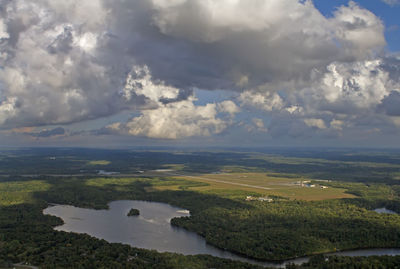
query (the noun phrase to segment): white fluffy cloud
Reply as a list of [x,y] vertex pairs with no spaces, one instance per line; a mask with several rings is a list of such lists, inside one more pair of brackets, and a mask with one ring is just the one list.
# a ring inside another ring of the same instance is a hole
[[109,129],[119,132],[126,133],[136,136],[144,136],[152,138],[169,139],[175,139],[194,136],[209,136],[213,134],[218,134],[225,130],[232,122],[231,118],[218,117],[219,113],[227,112],[232,116],[239,110],[234,103],[230,101],[226,101],[218,104],[209,104],[202,106],[195,106],[192,99],[187,100],[171,103],[161,106],[156,109],[143,111],[141,115],[132,119],[126,124],[119,123],[108,126]]
[[231,116],[233,117],[235,114],[240,112],[240,109],[233,101],[227,100],[217,104],[217,107],[219,111],[223,113],[227,113]]
[[232,122],[233,117],[241,110],[233,101],[228,100],[218,103],[210,103],[203,106],[197,106],[193,103],[196,99],[191,95],[184,100],[178,100],[180,91],[176,87],[166,86],[162,81],[154,82],[153,81],[148,67],[141,68],[135,67],[128,76],[126,85],[121,94],[130,101],[132,94],[145,97],[153,106],[146,110],[142,111],[141,115],[132,119],[126,123],[116,123],[106,126],[109,130],[129,135],[163,139],[175,139],[196,136],[209,136],[213,134],[218,134],[225,130]]
[[334,62],[327,67],[327,71],[320,80],[315,81],[312,87],[301,92],[303,100],[310,105],[318,104],[322,109],[338,113],[350,114],[360,110],[367,110],[374,109],[390,92],[399,87],[398,81],[390,80],[388,72],[383,69],[381,60],[373,60],[371,61],[366,61],[350,63],[340,63]]
[[400,60],[384,54],[384,26],[381,20],[371,12],[350,1],[348,5],[338,7],[331,17],[324,17],[314,6],[312,1],[282,0],[261,1],[257,0],[169,0],[115,1],[108,0],[78,1],[24,0],[0,1],[0,128],[70,123],[109,116],[126,110],[141,111],[141,115],[126,123],[117,123],[109,127],[134,135],[162,138],[176,138],[220,133],[229,126],[240,109],[232,100],[195,106],[193,89],[238,91],[237,101],[241,106],[258,109],[270,115],[272,128],[260,126],[262,121],[253,122],[257,127],[272,130],[280,124],[293,124],[298,127],[341,131],[348,126],[362,126],[366,118],[391,117],[399,116],[396,107],[398,101]]
[[[268,132],[268,129],[265,127],[264,122],[262,119],[258,118],[253,118],[252,120],[253,126],[254,124],[254,130],[262,132]],[[253,130],[253,129],[250,129],[250,131]]]
[[[97,40],[106,29],[103,25],[106,15],[99,1],[91,1],[82,5],[77,1],[56,2],[52,1],[1,1],[3,21],[7,26],[7,34],[0,44],[0,49],[3,59],[0,70],[0,105],[4,107],[6,100],[14,100],[13,107],[8,106],[12,112],[2,116],[1,120],[6,126],[15,127],[26,125],[33,125],[72,122],[100,116],[118,110],[118,104],[114,107],[107,106],[108,99],[112,99],[114,86],[107,74],[107,68],[95,61],[89,52],[95,49]],[[86,12],[90,8],[92,12]]]
[[152,79],[149,68],[146,66],[142,67],[134,66],[132,70],[128,75],[125,86],[122,91],[123,96],[128,100],[138,96],[144,96],[150,101],[157,103],[163,100],[173,100],[179,97],[179,89],[169,86],[165,85],[162,81],[157,83],[152,81]]
[[263,92],[250,91],[246,91],[242,93],[241,94],[238,99],[242,104],[243,105],[267,111],[278,110],[282,109],[284,105],[284,103],[282,99],[277,93]]
[[[294,88],[285,92],[284,97],[273,98],[271,92],[261,92],[247,91],[242,93],[239,98],[242,104],[272,113],[273,120],[269,129],[278,136],[283,134],[297,136],[301,133],[305,134],[314,132],[316,130],[335,133],[341,133],[350,128],[358,128],[363,129],[367,132],[371,129],[398,127],[396,118],[399,114],[400,101],[399,94],[400,82],[398,77],[392,76],[396,73],[389,69],[395,67],[397,64],[388,64],[381,60],[375,59],[348,63],[334,62],[328,65],[325,72],[315,71],[314,80],[304,88]],[[305,127],[298,123],[303,121]],[[312,128],[306,129],[305,126]]]
[[5,39],[9,38],[9,35],[7,31],[6,26],[4,23],[4,22],[0,17],[0,39]]
[[350,56],[362,58],[366,52],[373,52],[380,49],[385,43],[383,23],[371,12],[365,9],[361,8],[356,4],[350,0],[348,7],[341,7],[335,12],[335,16],[332,22],[335,28],[335,36],[340,40],[340,44],[342,47],[342,51],[346,52]]
[[193,47],[207,57],[216,57],[218,68],[222,63],[222,68],[230,69],[232,78],[238,83],[245,81],[252,87],[265,83],[271,83],[280,85],[283,81],[309,79],[310,71],[323,68],[334,60],[345,61],[352,61],[356,59],[364,59],[385,46],[384,27],[380,19],[370,12],[351,2],[346,6],[339,7],[332,18],[326,18],[314,7],[311,1],[283,0],[262,1],[254,0],[238,1],[222,0],[200,1],[202,0],[168,2],[152,0],[155,11],[153,18],[154,22],[163,34],[202,45]]
[[309,119],[304,119],[305,124],[310,127],[314,127],[320,129],[326,129],[326,127],[325,123],[322,119],[308,118]]
[[337,130],[341,131],[343,128],[345,123],[343,122],[345,121],[334,119],[330,122],[330,127]]
[[0,124],[3,124],[5,120],[6,119],[15,115],[16,113],[16,100],[13,98],[8,98],[0,103]]

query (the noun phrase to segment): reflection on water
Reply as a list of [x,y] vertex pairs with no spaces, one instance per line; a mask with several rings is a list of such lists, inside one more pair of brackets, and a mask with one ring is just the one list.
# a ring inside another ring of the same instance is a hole
[[[279,263],[261,262],[236,255],[230,252],[212,246],[206,243],[204,238],[192,232],[187,231],[181,228],[172,226],[169,221],[175,217],[190,216],[189,211],[162,203],[141,201],[114,201],[109,204],[109,210],[99,210],[79,208],[71,206],[62,205],[50,206],[43,211],[44,214],[60,217],[64,221],[64,225],[59,226],[54,229],[61,231],[80,233],[85,233],[108,242],[129,244],[134,247],[149,249],[153,249],[162,252],[174,252],[187,255],[204,254],[208,254],[218,257],[232,259],[270,267],[283,267],[289,263],[301,264],[308,261],[307,257],[289,260]],[[400,255],[400,249],[371,249],[369,250],[362,250],[348,251],[337,253],[334,255],[355,256],[386,255]],[[128,217],[127,214],[133,208],[140,210],[140,215]]]
[[[162,252],[174,252],[187,255],[204,254],[208,254],[219,257],[245,261],[250,262],[250,260],[220,249],[214,247],[206,243],[204,238],[192,232],[171,225],[170,220],[175,217],[190,216],[189,211],[162,203],[139,201],[114,201],[109,204],[109,210],[98,210],[79,208],[71,206],[61,205],[52,206],[44,210],[44,214],[60,217],[64,220],[64,224],[55,228],[56,230],[61,231],[80,233],[85,233],[98,238],[114,243],[124,243],[138,248],[153,249]],[[140,210],[140,215],[128,217],[127,213],[133,208]]]
[[376,212],[382,214],[397,214],[396,212],[385,208],[378,208],[373,210]]
[[[185,254],[197,254],[198,252],[209,254],[212,252],[200,237],[181,229],[175,228],[169,224],[172,217],[189,216],[189,213],[185,212],[180,209],[165,204],[140,201],[116,201],[109,204],[110,210],[96,210],[79,208],[71,206],[56,206],[47,208],[44,212],[46,214],[57,216],[63,219],[65,224],[54,229],[69,232],[86,233],[98,238],[104,239],[110,242],[117,242],[129,244],[141,248],[154,249],[160,251],[164,251],[177,252]],[[128,217],[127,214],[131,208],[139,209],[141,215]]]

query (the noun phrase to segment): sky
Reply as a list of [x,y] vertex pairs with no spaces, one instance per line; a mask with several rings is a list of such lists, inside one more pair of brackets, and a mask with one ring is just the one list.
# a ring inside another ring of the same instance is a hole
[[400,0],[341,1],[311,0],[121,0],[62,1],[40,0],[0,0],[0,147],[13,146],[73,146],[96,147],[171,146],[215,146],[238,147],[289,146],[362,147],[382,147],[399,148],[400,120],[400,9]]

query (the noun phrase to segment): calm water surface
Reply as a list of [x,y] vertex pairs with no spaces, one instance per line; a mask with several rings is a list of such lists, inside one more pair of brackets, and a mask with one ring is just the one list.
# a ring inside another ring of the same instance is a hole
[[[50,206],[43,211],[44,214],[60,217],[64,222],[64,224],[55,228],[56,230],[68,232],[83,233],[114,243],[121,243],[128,244],[134,247],[149,249],[153,249],[162,252],[174,252],[188,255],[205,254],[272,267],[283,267],[289,263],[301,264],[308,261],[307,257],[289,260],[279,263],[261,262],[243,257],[207,244],[204,238],[192,232],[171,225],[170,220],[175,217],[181,217],[190,215],[186,210],[163,203],[140,201],[123,200],[111,202],[108,210],[98,210],[79,208],[66,205],[62,205]],[[400,255],[400,249],[371,249],[365,250],[346,251],[337,253],[334,255],[355,256],[386,255]],[[128,217],[127,214],[131,208],[139,209],[141,215]]]
[[374,209],[374,211],[380,214],[397,214],[396,212],[385,208],[376,208],[378,209]]

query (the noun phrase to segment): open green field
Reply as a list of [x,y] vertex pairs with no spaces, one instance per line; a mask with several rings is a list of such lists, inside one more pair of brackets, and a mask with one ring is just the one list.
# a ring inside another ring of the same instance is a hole
[[[292,199],[311,201],[345,198],[352,198],[356,196],[346,193],[346,188],[341,188],[329,187],[322,190],[321,186],[325,186],[323,182],[318,183],[313,187],[300,186],[299,182],[304,181],[311,181],[310,179],[295,177],[286,177],[283,175],[275,174],[272,176],[265,173],[223,173],[221,174],[184,175],[180,176],[175,176],[175,178],[198,182],[204,184],[200,186],[189,186],[190,190],[209,193],[215,191],[242,191],[243,195],[247,194],[251,195],[255,193],[261,196],[269,196],[267,195],[279,196]],[[178,190],[182,188],[179,184],[175,185],[162,185],[154,187],[158,190]]]
[[94,161],[90,161],[89,160],[88,165],[108,165],[112,162],[105,160],[92,160]]
[[31,180],[33,181],[13,182],[0,182],[0,206],[18,205],[24,203],[33,203],[34,199],[33,195],[35,192],[44,191],[48,190],[51,186],[51,185],[43,181],[39,180]]

